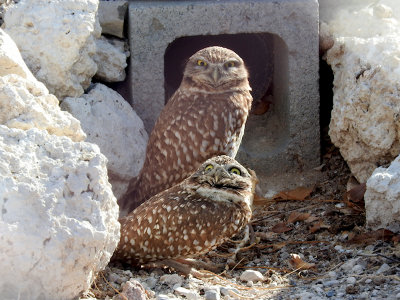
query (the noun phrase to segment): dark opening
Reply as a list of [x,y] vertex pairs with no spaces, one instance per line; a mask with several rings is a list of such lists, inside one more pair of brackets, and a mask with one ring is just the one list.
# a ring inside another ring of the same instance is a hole
[[272,35],[267,33],[255,34],[244,34],[229,35],[227,34],[219,35],[189,36],[176,39],[167,48],[165,52],[164,61],[165,66],[164,70],[165,86],[165,103],[177,89],[182,79],[182,75],[185,64],[189,57],[199,50],[211,46],[221,46],[235,51],[244,61],[249,71],[250,77],[250,84],[253,89],[252,95],[257,102],[264,97],[268,92],[271,92],[273,68],[273,63],[272,59],[273,53],[273,40]]
[[331,68],[326,61],[321,58],[320,61],[319,79],[320,99],[320,121],[321,143],[321,151],[324,152],[327,148],[331,146],[330,138],[328,134],[332,108],[333,108],[333,72]]

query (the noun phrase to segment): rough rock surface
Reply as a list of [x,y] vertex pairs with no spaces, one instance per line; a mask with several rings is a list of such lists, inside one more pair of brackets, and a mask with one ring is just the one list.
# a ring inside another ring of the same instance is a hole
[[36,80],[26,65],[16,45],[12,39],[0,28],[0,76],[4,76],[10,74],[16,74],[26,79],[29,79],[33,81],[37,81]]
[[98,67],[97,72],[95,76],[99,79],[106,82],[116,82],[123,81],[126,76],[125,69],[127,66],[127,58],[131,54],[124,48],[127,48],[127,45],[124,41],[115,39],[108,39],[103,36],[96,40],[96,44],[97,48],[96,53],[93,58],[96,63]]
[[88,93],[79,98],[67,98],[61,103],[61,108],[67,110],[75,117],[81,121],[81,125],[87,136],[87,141],[97,144],[100,148],[102,153],[108,158],[108,167],[110,184],[112,184],[114,193],[117,198],[125,193],[130,179],[137,176],[143,165],[148,137],[142,121],[131,107],[118,93],[102,84],[96,84]]
[[[361,1],[350,1],[357,4],[337,6],[331,16],[325,19],[334,38],[334,45],[326,54],[326,60],[331,66],[334,73],[334,103],[329,133],[332,141],[339,149],[349,166],[352,172],[360,182],[365,182],[377,166],[390,162],[400,153],[400,46],[400,30],[399,21],[395,16],[400,14],[400,2],[392,0],[384,0],[377,4],[372,4]],[[320,8],[324,17],[324,5]]]
[[100,1],[99,4],[98,13],[100,24],[102,28],[102,33],[112,35],[120,38],[124,38],[124,23],[125,17],[128,7],[128,1]]
[[395,232],[400,232],[400,156],[398,156],[391,164],[388,168],[381,167],[376,169],[368,180],[367,183],[367,189],[364,197],[365,202],[367,226],[374,229],[386,228]]
[[61,110],[57,99],[54,95],[50,94],[44,85],[36,80],[32,81],[17,75],[7,75],[0,78],[0,124],[6,125],[7,127],[25,130],[32,128],[36,128],[49,131],[47,133],[62,136],[67,136],[74,141],[81,141],[85,139],[86,135],[81,129],[79,121],[77,120],[67,112]]
[[27,130],[13,129],[0,125],[0,204],[2,211],[0,218],[0,293],[3,299],[71,299],[88,289],[96,273],[106,266],[119,240],[118,206],[107,181],[106,160],[96,145],[82,142],[78,143],[72,142],[70,138],[51,135],[44,131],[36,129]]
[[89,85],[92,77],[97,72],[97,66],[92,57],[96,50],[95,39],[100,36],[101,29],[96,14],[98,6],[98,0],[79,0],[73,1],[39,0],[32,1],[22,0],[7,10],[4,16],[4,29],[12,38],[18,46],[25,61],[36,78],[44,83],[51,92],[61,99],[67,96],[80,96]]

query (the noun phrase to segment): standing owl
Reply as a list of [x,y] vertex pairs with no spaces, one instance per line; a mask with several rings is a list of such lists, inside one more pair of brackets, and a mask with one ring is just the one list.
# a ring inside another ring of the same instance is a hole
[[235,157],[241,142],[248,114],[252,101],[251,90],[248,79],[248,73],[243,61],[235,52],[225,48],[215,46],[203,49],[191,56],[186,64],[180,86],[170,99],[162,111],[152,131],[147,145],[145,162],[141,171],[135,181],[130,184],[127,194],[119,201],[122,216],[131,211],[152,196],[180,182],[191,174],[205,160],[216,155],[226,154],[231,157]]
[[238,233],[250,220],[252,215],[251,208],[255,187],[257,180],[254,172],[246,169],[231,157],[223,155],[209,159],[202,164],[196,172],[180,183],[152,197],[135,209],[127,216],[120,219],[121,225],[121,238],[113,259],[122,260],[127,263],[138,265],[153,261],[191,257],[203,254],[213,249]]

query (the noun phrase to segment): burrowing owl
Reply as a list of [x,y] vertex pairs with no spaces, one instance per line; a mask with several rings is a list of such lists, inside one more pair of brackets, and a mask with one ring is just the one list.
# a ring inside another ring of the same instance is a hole
[[191,257],[205,253],[218,246],[239,232],[249,221],[252,214],[251,209],[256,181],[256,177],[254,172],[245,168],[232,158],[224,155],[209,159],[203,163],[195,173],[180,183],[152,197],[137,208],[127,216],[120,219],[121,225],[121,239],[113,258],[134,264],[140,264],[159,260]]
[[201,163],[207,159],[216,155],[225,154],[234,158],[238,150],[243,134],[248,114],[252,101],[251,90],[248,80],[248,73],[242,59],[234,52],[228,49],[216,46],[203,49],[191,56],[186,64],[181,85],[168,102],[162,111],[151,133],[147,147],[144,165],[137,179],[131,183],[127,193],[119,202],[121,209],[121,216],[126,214],[152,196],[180,182],[194,172]]

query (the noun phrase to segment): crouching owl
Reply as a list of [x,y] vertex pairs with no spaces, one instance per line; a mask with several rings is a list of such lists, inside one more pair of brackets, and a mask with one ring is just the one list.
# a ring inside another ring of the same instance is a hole
[[240,145],[244,131],[245,125],[252,101],[247,71],[243,61],[236,53],[228,49],[214,46],[199,51],[190,57],[185,67],[182,81],[178,89],[169,100],[160,115],[150,135],[147,147],[145,160],[142,170],[136,179],[130,183],[127,194],[119,200],[121,215],[125,215],[152,196],[180,182],[197,169],[202,162],[211,157],[224,154],[234,158]]
[[257,180],[254,171],[246,169],[231,157],[223,155],[211,158],[204,162],[195,173],[180,183],[152,197],[137,208],[127,216],[120,219],[121,225],[121,239],[113,258],[119,260],[136,265],[167,259],[187,258],[206,253],[240,232],[243,227],[250,221],[252,214],[251,208],[255,187]]

